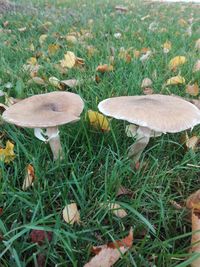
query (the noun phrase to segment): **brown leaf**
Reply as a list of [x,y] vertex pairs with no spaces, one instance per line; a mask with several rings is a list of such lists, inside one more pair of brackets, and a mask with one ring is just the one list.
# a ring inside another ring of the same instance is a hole
[[120,241],[113,242],[106,245],[99,246],[95,247],[93,247],[92,252],[96,254],[89,262],[84,265],[84,267],[99,267],[99,263],[102,267],[110,267],[118,261],[124,253],[125,254],[128,250],[128,249],[132,247],[133,241],[133,232],[132,228],[131,228],[128,236],[123,239]]
[[30,234],[31,242],[36,243],[40,246],[44,244],[43,243],[46,241],[44,240],[48,240],[50,243],[51,239],[52,241],[53,233],[49,231],[39,230],[34,230],[36,229],[32,230]]
[[186,87],[186,93],[187,93],[193,96],[197,96],[199,93],[199,88],[197,83],[193,84],[188,84]]
[[103,73],[113,71],[113,69],[114,69],[112,65],[109,65],[105,64],[103,65],[99,65],[96,69],[96,71]]
[[118,6],[115,6],[115,10],[118,11],[120,11],[122,13],[126,13],[128,10],[128,8],[124,6],[120,5],[116,5]]
[[123,186],[120,186],[116,194],[116,197],[123,195],[126,195],[133,196],[134,193],[132,193],[134,192],[129,189]]

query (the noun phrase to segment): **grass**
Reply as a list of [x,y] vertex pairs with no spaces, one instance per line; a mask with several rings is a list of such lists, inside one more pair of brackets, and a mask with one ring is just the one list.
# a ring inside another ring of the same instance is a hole
[[[90,249],[92,245],[98,245],[124,237],[132,226],[134,230],[134,245],[124,257],[117,262],[115,266],[160,267],[186,267],[194,258],[188,258],[191,235],[189,212],[185,209],[177,210],[171,204],[171,200],[184,203],[188,195],[199,188],[199,163],[200,152],[186,151],[180,140],[182,134],[167,134],[151,140],[141,160],[147,162],[147,167],[132,171],[127,155],[127,148],[134,141],[124,135],[125,122],[112,120],[110,132],[106,133],[93,129],[85,119],[85,114],[89,108],[96,110],[99,101],[112,96],[142,94],[140,86],[144,77],[153,79],[154,92],[167,94],[172,93],[186,97],[185,86],[176,86],[162,90],[165,80],[174,75],[167,67],[169,60],[175,56],[182,55],[187,56],[187,63],[181,67],[181,73],[187,81],[200,81],[200,76],[192,74],[192,68],[199,55],[194,48],[195,42],[199,37],[199,7],[192,5],[169,5],[141,3],[132,1],[125,1],[130,10],[125,14],[117,14],[114,8],[118,1],[85,1],[49,1],[31,1],[30,5],[36,9],[27,9],[27,1],[20,12],[3,15],[0,25],[7,20],[9,24],[7,28],[12,30],[11,34],[0,32],[0,51],[1,63],[0,67],[1,89],[5,91],[4,83],[11,82],[14,87],[7,92],[10,96],[19,97],[19,92],[16,88],[17,80],[22,82],[20,95],[26,97],[40,93],[55,91],[53,86],[46,87],[35,84],[28,85],[29,74],[23,71],[23,66],[29,58],[41,51],[45,56],[37,59],[43,67],[37,76],[48,78],[53,75],[60,79],[76,78],[82,80],[82,85],[70,91],[80,94],[85,102],[85,108],[80,121],[74,124],[61,127],[61,138],[65,156],[62,162],[53,162],[49,147],[35,138],[32,130],[19,128],[6,124],[1,125],[0,131],[4,134],[0,141],[3,147],[9,138],[15,145],[16,159],[10,164],[1,163],[0,202],[3,212],[0,218],[0,232],[4,239],[0,243],[0,265],[4,267],[11,266],[37,266],[37,255],[43,252],[46,256],[46,266],[83,266],[91,257]],[[85,59],[86,65],[83,71],[79,69],[70,69],[66,75],[62,75],[53,65],[61,60],[67,50],[73,51],[76,55]],[[134,58],[128,64],[117,57],[120,47],[127,49],[132,47],[138,50],[148,46],[153,52],[152,58],[143,65],[139,60]],[[76,202],[80,210],[81,224],[72,226],[65,223],[62,218],[62,209],[72,201]],[[115,47],[116,59],[114,71],[101,76],[101,83],[95,83],[93,79],[99,64],[109,63],[110,47]],[[129,212],[127,217],[120,219],[100,207],[100,203],[107,200],[116,201]],[[30,242],[29,234],[32,229],[48,230],[53,232],[53,240],[40,246]],[[84,38],[84,44],[80,42],[71,47],[62,37],[72,31],[80,32],[84,28],[92,33],[92,38]],[[34,166],[37,178],[32,188],[24,192],[22,187],[26,166],[30,163]],[[180,26],[180,19],[186,20],[194,16],[193,32],[191,36],[185,36],[186,26]],[[61,49],[48,61],[48,44],[57,43],[61,45]],[[134,192],[133,197],[125,196],[115,197],[121,184]],[[161,45],[168,40],[172,42],[172,49],[168,55],[163,54]],[[88,57],[86,45],[93,45],[99,52],[92,57]],[[158,30],[152,32],[148,30],[149,24],[154,21],[158,23]],[[39,45],[40,34],[48,34],[47,39],[43,45]],[[42,25],[48,21],[52,23],[47,32]],[[122,39],[113,38],[116,32],[122,32]],[[27,27],[26,32],[19,32],[17,28]],[[192,134],[199,134],[199,127],[195,127]],[[30,44],[35,46],[35,51],[30,51]],[[147,20],[140,19],[148,15]],[[92,18],[93,24],[87,24]],[[24,1],[17,1],[19,5]]]

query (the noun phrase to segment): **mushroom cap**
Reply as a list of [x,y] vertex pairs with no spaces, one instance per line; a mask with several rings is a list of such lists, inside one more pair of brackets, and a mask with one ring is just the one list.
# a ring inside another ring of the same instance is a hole
[[83,101],[79,95],[73,93],[67,92],[50,92],[52,93],[41,94],[32,96],[21,101],[11,106],[4,112],[2,116],[5,121],[9,123],[14,124],[18,126],[32,128],[44,128],[53,127],[76,121],[80,119],[79,117],[83,109],[84,105]]
[[181,98],[175,96],[171,96],[155,94],[156,95],[134,96],[129,96],[115,97],[106,99],[99,103],[98,107],[101,112],[107,116],[113,117],[117,119],[124,120],[129,122],[140,126],[147,127],[155,131],[164,133],[168,132],[173,133],[179,132],[191,128],[200,123],[200,111],[197,107]]

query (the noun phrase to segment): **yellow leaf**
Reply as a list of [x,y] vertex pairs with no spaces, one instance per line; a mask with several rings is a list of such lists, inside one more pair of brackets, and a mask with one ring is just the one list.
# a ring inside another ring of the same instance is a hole
[[1,148],[0,149],[0,160],[6,162],[4,163],[9,163],[14,160],[15,156],[14,150],[14,146],[9,140],[8,142],[7,140],[5,149]]
[[197,83],[194,84],[190,85],[192,84],[187,85],[186,89],[186,93],[187,93],[193,96],[197,96],[199,93],[199,88]]
[[116,216],[120,218],[123,218],[127,216],[127,212],[123,209],[122,208],[119,204],[115,203],[100,203],[100,206],[104,207],[104,208],[109,210]]
[[183,56],[178,56],[174,57],[174,58],[170,60],[169,64],[169,68],[172,70],[176,70],[177,67],[184,64],[186,62],[186,58]]
[[99,128],[103,131],[109,131],[110,129],[109,124],[109,120],[103,115],[98,112],[92,111],[93,110],[88,110],[87,115],[89,119],[90,124],[95,128],[99,129]]
[[29,47],[30,52],[31,51],[35,51],[35,48],[32,42]]
[[42,34],[39,38],[39,42],[41,46],[45,41],[47,37],[47,35],[46,34]]
[[78,210],[77,205],[76,203],[70,203],[72,204],[68,204],[63,210],[63,218],[65,221],[66,222],[70,224],[74,224],[76,221],[79,225],[80,221],[80,215]]
[[170,41],[166,41],[163,45],[163,51],[164,53],[168,53],[171,49],[172,45]]
[[50,76],[49,81],[52,86],[54,86],[59,89],[62,90],[63,88],[61,84],[61,81],[55,77],[51,77]]
[[48,47],[48,52],[50,55],[54,55],[58,50],[60,47],[58,44],[50,44]]
[[192,149],[194,151],[197,149],[198,145],[200,142],[200,137],[196,136],[193,136],[189,138],[187,134],[186,137],[186,146],[188,149]]
[[32,57],[28,59],[27,62],[28,64],[33,66],[37,64],[37,59],[34,57]]
[[69,35],[71,34],[67,35],[66,36],[66,41],[72,44],[76,44],[77,42],[77,38],[73,35]]
[[27,167],[26,174],[23,184],[22,189],[23,190],[25,191],[27,189],[31,186],[32,186],[35,179],[35,175],[33,166],[30,163]]
[[183,77],[179,75],[177,76],[175,76],[167,80],[166,84],[169,85],[174,85],[185,84],[185,80],[184,77]]
[[62,60],[61,61],[61,67],[65,68],[65,67],[69,68],[73,68],[76,63],[76,57],[74,53],[70,51],[66,51],[68,52],[64,55],[64,59]]

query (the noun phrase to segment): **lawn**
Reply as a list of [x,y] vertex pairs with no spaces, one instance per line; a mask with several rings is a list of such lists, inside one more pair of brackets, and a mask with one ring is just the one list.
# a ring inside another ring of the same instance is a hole
[[[132,168],[131,160],[127,158],[127,148],[135,141],[125,135],[126,122],[113,119],[110,123],[110,131],[103,131],[92,126],[87,117],[87,110],[98,111],[97,105],[102,100],[112,96],[143,95],[141,87],[142,80],[147,77],[152,80],[154,93],[171,94],[198,99],[186,93],[186,84],[200,82],[200,74],[193,72],[193,67],[200,55],[195,49],[195,43],[200,36],[200,5],[173,4],[169,5],[131,0],[121,1],[128,8],[127,12],[117,12],[114,7],[120,3],[114,0],[83,0],[79,1],[69,0],[26,1],[18,0],[16,11],[4,13],[1,17],[0,42],[0,89],[6,94],[0,97],[3,104],[11,98],[24,98],[37,94],[60,90],[48,80],[52,76],[60,80],[75,79],[79,81],[78,86],[64,89],[82,96],[85,104],[84,110],[78,122],[60,127],[61,140],[64,153],[64,160],[53,161],[50,147],[36,138],[31,129],[21,128],[5,123],[0,124],[0,146],[4,148],[8,140],[14,144],[15,159],[8,163],[0,160],[0,266],[4,267],[54,266],[81,267],[93,257],[90,248],[124,238],[133,226],[134,238],[133,246],[114,266],[161,267],[186,267],[191,259],[189,252],[191,236],[190,212],[185,208],[185,201],[190,194],[199,189],[200,178],[199,174],[200,154],[198,150],[188,149],[182,141],[186,133],[167,134],[152,139],[142,155],[139,168]],[[71,51],[78,57],[83,58],[86,65],[63,70],[59,65],[67,51]],[[77,204],[80,215],[80,223],[69,224],[63,219],[62,212],[65,206],[73,202]],[[42,245],[32,242],[30,235],[32,230],[43,230],[53,232],[53,238],[49,242],[46,238]],[[120,204],[128,214],[123,218],[117,217],[102,204],[107,201]],[[35,175],[34,185],[26,190],[22,189],[28,163],[34,167]],[[40,67],[36,75],[43,80],[44,84],[32,81],[33,74],[24,66],[35,60]],[[170,70],[168,64],[176,56],[186,56],[186,63],[174,71]],[[185,84],[165,86],[166,80],[179,74],[185,78]],[[113,70],[103,73],[96,72],[96,68],[103,64],[113,65]],[[118,196],[117,192],[121,186],[132,190],[132,195],[123,194]],[[163,53],[163,44],[167,42],[171,42],[171,50],[167,53]],[[189,137],[200,135],[198,126],[188,133]],[[139,59],[148,51],[152,51],[149,59],[143,62]],[[39,265],[38,258],[45,254],[45,264]],[[59,48],[51,53],[48,48],[57,44]],[[77,41],[70,40],[69,35],[75,36]],[[189,23],[193,17],[191,32]]]

